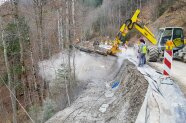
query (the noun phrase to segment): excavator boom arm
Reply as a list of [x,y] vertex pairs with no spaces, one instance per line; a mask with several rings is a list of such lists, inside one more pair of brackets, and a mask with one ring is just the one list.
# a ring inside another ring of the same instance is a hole
[[157,41],[155,37],[146,26],[142,27],[140,25],[136,24],[134,26],[136,30],[137,30],[145,37],[153,44],[156,45],[157,43]]
[[153,33],[144,25],[143,26],[138,23],[140,20],[138,17],[139,17],[140,11],[141,10],[137,9],[132,18],[126,21],[125,25],[124,23],[120,30],[122,34],[122,36],[127,36],[125,35],[129,32],[128,31],[134,28],[138,31],[145,37],[153,44],[156,45],[157,43],[157,41]]
[[145,37],[153,44],[156,45],[158,42],[155,37],[153,33],[144,25],[139,24],[138,22],[140,22],[139,18],[138,17],[140,13],[140,11],[141,10],[137,9],[132,18],[127,20],[121,27],[119,32],[113,44],[111,49],[110,49],[108,53],[111,54],[115,55],[116,53],[120,51],[119,48],[120,41],[121,42],[125,43],[127,42],[122,40],[125,39],[122,37],[125,37],[129,31],[133,29],[134,28],[138,31]]

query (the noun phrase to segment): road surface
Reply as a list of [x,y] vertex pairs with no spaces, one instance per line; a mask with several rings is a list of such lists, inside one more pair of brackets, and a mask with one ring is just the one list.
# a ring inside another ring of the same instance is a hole
[[[184,94],[185,98],[186,96],[186,63],[183,63],[179,61],[175,61],[174,59],[172,69],[172,73],[171,77],[175,80]],[[163,64],[159,62],[154,62],[156,63],[148,63],[156,69],[160,71],[163,71]]]
[[[177,83],[183,93],[185,98],[186,98],[186,63],[180,62],[182,61],[173,60],[172,72],[171,77],[174,81],[175,80],[176,83],[177,81],[176,85]],[[151,62],[147,64],[151,65],[150,66],[162,73],[163,69],[163,63],[159,62]],[[132,53],[133,51],[133,55],[137,56],[137,51],[133,50]]]

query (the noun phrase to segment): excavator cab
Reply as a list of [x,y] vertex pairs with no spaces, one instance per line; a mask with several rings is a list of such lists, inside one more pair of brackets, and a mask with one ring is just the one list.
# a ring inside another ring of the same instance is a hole
[[165,44],[166,44],[167,41],[172,41],[174,46],[173,47],[173,52],[175,53],[180,50],[184,48],[185,44],[184,43],[184,37],[183,28],[179,27],[164,27],[166,28],[161,28],[160,27],[158,36],[157,41],[158,41],[157,45],[159,46],[150,46],[148,49],[147,57],[148,61],[152,62],[156,62],[158,59],[162,60],[164,56],[164,51],[166,48]]
[[160,28],[159,30],[158,43],[158,48],[159,50],[163,50],[165,49],[165,45],[168,40],[171,40],[173,42],[174,46],[173,51],[175,52],[183,48],[184,46],[184,37],[183,28],[179,27],[168,27],[164,28]]

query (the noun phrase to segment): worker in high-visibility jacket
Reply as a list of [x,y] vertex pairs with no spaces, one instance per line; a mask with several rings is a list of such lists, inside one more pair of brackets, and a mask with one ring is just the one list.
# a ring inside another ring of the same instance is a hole
[[138,65],[139,67],[144,65],[145,63],[146,65],[146,56],[147,50],[147,46],[144,40],[145,39],[140,39],[140,43],[138,53],[139,51],[139,64]]

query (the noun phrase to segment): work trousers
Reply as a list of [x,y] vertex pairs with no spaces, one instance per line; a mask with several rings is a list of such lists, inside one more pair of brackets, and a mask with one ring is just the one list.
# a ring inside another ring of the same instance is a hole
[[140,53],[139,56],[139,62],[138,66],[144,66],[142,65],[146,64],[146,58],[144,53]]

